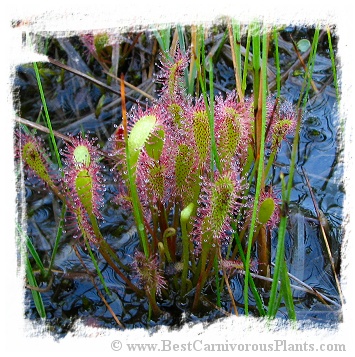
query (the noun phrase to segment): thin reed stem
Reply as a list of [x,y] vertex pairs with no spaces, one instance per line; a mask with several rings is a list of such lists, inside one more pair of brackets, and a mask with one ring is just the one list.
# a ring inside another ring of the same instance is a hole
[[38,68],[36,61],[33,64],[35,71],[38,86],[42,103],[45,115],[46,121],[47,126],[49,130],[49,134],[54,150],[57,162],[59,168],[62,168],[62,164],[57,146],[54,135],[48,110],[44,93]]
[[[248,315],[249,303],[249,298],[248,294],[249,288],[249,270],[252,244],[254,233],[254,229],[256,226],[256,221],[260,195],[261,191],[264,165],[263,161],[264,155],[265,138],[266,116],[266,103],[267,81],[267,56],[268,40],[266,31],[264,31],[262,45],[263,54],[261,71],[262,107],[257,109],[261,111],[261,130],[259,139],[260,141],[260,151],[258,154],[258,164],[256,186],[251,222],[249,230],[247,250],[245,266],[246,273],[244,287],[244,302],[245,314]],[[255,43],[255,50],[258,42],[260,45],[260,38],[258,33],[255,35],[256,39],[253,38],[253,43]],[[259,86],[257,86],[257,87],[259,91]]]
[[242,88],[241,62],[241,53],[240,48],[241,44],[240,31],[240,25],[236,24],[235,20],[229,20],[228,23],[229,42],[230,40],[232,58],[234,70],[236,83],[236,87],[238,95],[239,100],[242,104],[244,101],[244,94]]

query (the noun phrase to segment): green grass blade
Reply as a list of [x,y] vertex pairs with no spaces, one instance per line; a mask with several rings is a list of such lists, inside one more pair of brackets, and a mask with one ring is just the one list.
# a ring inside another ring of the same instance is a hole
[[171,28],[169,26],[168,28],[160,30],[161,31],[155,30],[153,31],[154,35],[157,40],[160,47],[163,53],[163,54],[166,58],[171,60],[171,56],[169,51],[170,49],[170,32]]
[[329,52],[331,60],[334,84],[336,95],[338,106],[340,102],[340,96],[339,92],[337,76],[337,72],[335,60],[334,52],[332,44],[331,34],[329,26],[327,28],[328,42]]
[[[184,55],[186,52],[186,47],[184,33],[184,29],[181,25],[177,25],[177,29],[179,42],[181,51]],[[186,89],[190,87],[189,80],[188,69],[187,67],[184,71],[185,85]]]
[[110,291],[108,289],[97,262],[92,252],[89,242],[86,240],[85,242],[91,259],[93,263],[98,275],[101,282],[107,294],[110,295]]
[[307,69],[305,74],[306,88],[305,93],[303,99],[302,106],[304,109],[306,105],[308,100],[308,96],[309,90],[311,86],[311,81],[314,67],[315,63],[317,48],[319,36],[319,26],[317,26],[315,32],[314,37],[312,43],[312,48],[310,57],[307,65]]
[[281,79],[280,60],[279,56],[278,39],[278,35],[279,33],[276,27],[273,32],[274,44],[275,48],[274,59],[275,57],[276,76],[276,82],[277,94],[277,98],[281,97],[280,96],[281,88]]
[[[260,143],[260,153],[258,163],[257,179],[256,186],[256,190],[255,194],[251,221],[249,229],[247,252],[245,266],[246,273],[245,277],[244,292],[244,296],[245,312],[248,316],[248,291],[249,283],[248,283],[250,276],[249,270],[251,254],[252,242],[256,220],[258,212],[258,206],[262,183],[264,163],[265,141],[266,115],[267,82],[267,63],[268,55],[267,46],[268,48],[267,39],[267,34],[264,30],[262,45],[263,55],[262,60],[261,77],[263,85],[262,98],[262,120]],[[256,36],[258,40],[260,45],[260,35],[256,33]],[[259,62],[259,55],[258,57],[257,57]]]
[[235,53],[237,68],[237,75],[241,80],[242,76],[241,65],[242,65],[241,54],[241,37],[240,24],[234,19],[233,18],[232,23],[233,37],[235,45]]
[[278,232],[278,239],[277,244],[275,261],[275,265],[273,273],[273,281],[271,286],[269,303],[268,306],[268,318],[274,318],[279,307],[280,301],[277,296],[277,294],[279,283],[279,278],[281,270],[281,266],[284,260],[284,253],[285,245],[284,245],[286,229],[287,220],[286,213],[286,208],[288,204],[287,198],[287,194],[286,185],[283,174],[280,175],[281,180],[282,196],[282,206],[281,210],[282,214],[280,220]]
[[293,299],[290,280],[288,274],[287,264],[286,263],[284,259],[281,269],[281,291],[285,304],[288,314],[289,319],[292,320],[296,320],[296,314]]
[[42,262],[36,250],[28,236],[26,236],[26,244],[29,251],[29,252],[35,261],[39,268],[41,272],[44,276],[46,275],[46,271]]
[[260,26],[258,23],[254,23],[253,25],[252,23],[252,30],[253,32],[252,37],[253,59],[253,74],[254,72],[253,85],[254,107],[254,109],[258,108],[259,91],[260,85],[260,70],[261,72],[260,63]]
[[178,36],[180,47],[181,50],[184,55],[186,52],[185,40],[184,33],[184,28],[182,26],[178,24],[177,26]]
[[32,242],[28,236],[24,233],[21,227],[17,224],[17,228],[19,235],[25,238],[26,240],[26,245],[28,249],[29,252],[35,261],[41,272],[45,277],[46,273],[46,270]]
[[37,64],[35,61],[33,64],[36,76],[38,86],[42,103],[45,115],[47,126],[49,130],[49,135],[52,143],[56,158],[58,166],[62,169],[62,165],[60,157],[55,138],[53,131],[49,114],[47,106],[43,89]]
[[284,239],[286,230],[286,226],[287,218],[285,217],[281,217],[278,234],[278,241],[276,251],[275,265],[273,275],[273,281],[271,287],[270,297],[268,307],[268,318],[274,318],[279,307],[279,301],[277,298],[277,293],[279,281],[279,278],[281,270],[281,266],[284,259]]
[[[35,290],[31,289],[31,291],[36,308],[38,313],[41,318],[46,318],[46,313],[45,308],[40,292]],[[26,274],[29,285],[34,287],[38,287],[37,281],[36,280],[29,260],[27,256],[26,259]]]
[[200,59],[200,43],[198,29],[197,31],[194,25],[194,29],[195,30],[191,31],[191,42],[192,40],[191,46],[193,46],[193,50],[191,54],[190,66],[189,77],[189,81],[188,94],[191,95],[196,94],[197,96],[197,93],[194,93],[194,89],[197,92],[197,82],[196,85],[196,90],[195,87],[195,78],[197,78],[198,72],[198,71],[200,67],[198,63]]
[[242,87],[242,73],[241,68],[242,64],[241,57],[241,42],[240,25],[233,19],[228,26],[232,55],[236,84],[236,88],[240,102],[244,102],[244,93]]
[[[286,231],[287,219],[285,213],[280,220],[278,235],[278,241],[273,278],[271,289],[268,312],[269,318],[274,318],[279,306],[277,295],[278,284],[280,275],[286,273],[282,271],[282,267],[284,260],[284,243]],[[281,178],[282,186],[283,206],[282,211],[286,211],[290,198],[293,182],[293,178],[296,165],[296,161],[298,149],[300,127],[301,123],[301,111],[299,108],[298,118],[292,150],[290,168],[288,179],[287,188],[282,174]],[[315,60],[317,44],[318,42],[319,28],[317,27],[312,45],[311,55],[308,62],[307,70],[305,76],[305,80],[302,87],[297,108],[299,107],[303,96],[303,107],[306,106],[312,75],[313,68]],[[305,88],[306,88],[304,96],[302,94]]]
[[296,127],[291,156],[291,161],[289,174],[287,188],[284,178],[284,174],[281,175],[282,191],[282,210],[283,214],[280,219],[278,235],[278,241],[276,253],[275,264],[273,278],[273,282],[271,288],[270,298],[269,302],[268,313],[269,318],[273,318],[276,314],[279,304],[277,297],[277,292],[280,273],[284,273],[281,266],[284,260],[284,244],[287,227],[287,223],[286,208],[289,204],[293,180],[294,173],[296,164],[296,159],[298,151],[299,136],[301,121],[301,110],[299,113]]
[[244,63],[243,73],[242,88],[244,94],[247,86],[246,82],[248,73],[248,70],[249,56],[251,41],[251,30],[249,27],[247,34],[247,39],[245,56]]
[[[250,277],[249,281],[250,287],[251,290],[255,299],[256,303],[260,316],[265,316],[266,314],[262,300],[258,292],[253,279]],[[232,226],[232,227],[235,233],[234,234],[234,238],[236,243],[238,247],[239,254],[244,266],[246,266],[246,258],[244,254],[243,249],[238,236],[237,232],[237,228],[234,222],[233,221]]]
[[199,26],[198,29],[198,37],[197,35],[200,50],[199,53],[200,54],[199,59],[199,64],[198,68],[200,69],[199,73],[200,77],[200,81],[201,85],[203,82],[203,88],[201,87],[202,94],[203,94],[207,97],[206,73],[205,64],[206,63],[205,58],[205,47],[204,34],[204,30],[203,26]]
[[62,236],[63,226],[65,213],[66,211],[66,206],[63,202],[62,210],[61,211],[61,215],[57,231],[55,242],[52,253],[50,262],[49,269],[47,270],[51,271],[52,268],[54,263],[55,258],[59,244],[60,239]]

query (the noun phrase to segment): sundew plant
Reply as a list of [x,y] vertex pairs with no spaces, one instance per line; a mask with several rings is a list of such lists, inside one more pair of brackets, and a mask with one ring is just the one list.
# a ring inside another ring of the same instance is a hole
[[[46,267],[30,239],[26,235],[26,279],[39,315],[46,318],[40,284],[50,287],[55,273],[53,263],[63,231],[71,233],[75,253],[85,268],[79,248],[88,254],[96,271],[91,280],[119,328],[124,328],[125,313],[118,314],[108,307],[112,292],[97,262],[102,258],[129,292],[142,302],[141,309],[147,316],[147,321],[158,321],[169,313],[168,307],[174,306],[193,315],[203,317],[215,310],[222,311],[225,316],[242,314],[274,318],[281,307],[285,307],[289,320],[296,320],[293,292],[295,281],[286,262],[285,241],[297,151],[304,110],[312,83],[312,73],[320,29],[316,27],[313,43],[308,41],[309,61],[304,64],[304,80],[298,103],[290,102],[280,94],[281,78],[279,64],[278,29],[266,28],[256,22],[247,27],[230,20],[224,34],[223,43],[229,39],[235,76],[235,88],[226,94],[215,94],[213,53],[207,54],[203,27],[194,27],[190,46],[185,45],[184,29],[177,27],[170,44],[170,30],[154,31],[154,37],[162,50],[155,77],[156,95],[150,102],[138,103],[127,111],[124,75],[115,78],[120,84],[121,116],[115,125],[115,129],[103,148],[97,144],[97,138],[84,132],[64,136],[65,145],[58,150],[55,133],[52,128],[37,64],[35,68],[50,139],[51,156],[47,143],[22,123],[16,132],[16,161],[25,174],[38,178],[60,203],[61,215],[50,262]],[[107,239],[102,229],[107,170],[115,183],[116,192],[111,201],[133,218],[137,232],[137,243],[133,252],[124,259]],[[109,34],[82,35],[88,58],[93,57],[111,73],[106,61],[107,49],[115,47]],[[273,167],[282,145],[289,145],[290,153],[288,171],[281,172],[276,186]],[[268,85],[268,63],[272,50],[278,72],[276,76],[276,91],[272,92]],[[323,302],[336,303],[327,296],[298,281],[299,287]],[[242,282],[238,300],[233,286],[236,279]],[[246,40],[246,52],[242,63],[241,36]],[[251,90],[245,90],[248,74],[252,79]],[[341,294],[334,265],[332,267],[340,298]],[[55,60],[50,61],[65,70],[71,69]],[[272,252],[271,237],[278,241]],[[19,233],[25,234],[19,225]],[[110,82],[102,87],[109,88]]]

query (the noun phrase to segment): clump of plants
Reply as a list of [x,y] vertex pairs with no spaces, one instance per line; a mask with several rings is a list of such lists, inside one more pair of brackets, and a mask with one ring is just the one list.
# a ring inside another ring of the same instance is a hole
[[[101,152],[93,141],[82,135],[72,138],[61,153],[63,168],[55,171],[40,141],[28,134],[18,132],[18,156],[27,167],[44,182],[67,207],[67,224],[76,227],[74,235],[78,241],[98,250],[106,261],[126,284],[127,288],[148,299],[151,315],[157,317],[164,311],[160,302],[176,299],[194,313],[198,313],[202,302],[207,299],[216,306],[230,306],[234,313],[239,314],[229,282],[237,272],[247,275],[245,293],[251,289],[261,316],[268,312],[262,301],[262,295],[270,291],[270,284],[250,278],[249,273],[253,272],[267,278],[271,278],[270,238],[272,229],[277,228],[281,215],[286,216],[283,193],[272,188],[270,177],[271,168],[280,146],[287,136],[294,133],[297,119],[295,109],[288,101],[268,96],[263,103],[258,97],[242,98],[233,90],[226,96],[208,97],[205,92],[200,96],[188,95],[183,74],[189,63],[189,57],[178,49],[173,58],[163,60],[157,82],[160,86],[158,99],[150,106],[134,108],[127,117],[123,110],[123,120],[110,140],[109,160],[119,193],[114,201],[134,216],[140,243],[130,265],[124,265],[105,239],[99,228],[105,188],[102,172]],[[248,312],[248,301],[246,297],[244,311]],[[280,294],[287,290],[287,278],[285,284]],[[286,268],[281,262],[281,270]]]
[[[278,48],[278,30],[267,31],[254,22],[247,28],[243,69],[240,43],[242,26],[231,20],[222,40],[229,38],[235,76],[235,90],[215,96],[213,62],[215,46],[205,55],[204,29],[195,27],[191,37],[192,48],[185,52],[184,35],[181,27],[177,26],[170,49],[170,30],[155,31],[154,35],[163,53],[155,83],[158,89],[156,99],[135,106],[127,114],[124,76],[108,78],[120,84],[122,119],[117,125],[107,145],[99,147],[96,138],[84,133],[74,136],[59,136],[67,142],[61,150],[57,149],[36,62],[34,66],[54,156],[48,156],[46,145],[23,125],[16,133],[16,156],[20,169],[39,178],[61,203],[62,209],[51,259],[48,266],[43,263],[30,239],[26,236],[26,276],[39,316],[47,317],[41,295],[43,289],[36,284],[39,278],[50,288],[54,273],[54,260],[64,229],[72,234],[74,242],[72,248],[85,269],[85,264],[77,248],[80,244],[89,255],[96,270],[96,278],[88,274],[98,294],[120,327],[124,327],[106,300],[111,294],[97,260],[103,258],[131,294],[149,304],[148,317],[157,320],[172,307],[202,317],[216,309],[225,314],[248,314],[252,306],[254,315],[274,318],[283,303],[291,320],[296,318],[290,281],[285,255],[285,236],[302,113],[312,82],[312,73],[320,29],[316,28],[307,67],[302,59],[305,74],[297,106],[280,97],[281,83]],[[106,188],[105,177],[108,172],[117,192],[113,203],[134,218],[137,235],[137,250],[123,260],[101,228]],[[117,63],[117,45],[107,34],[95,34],[81,37],[89,52],[110,76]],[[273,167],[281,145],[292,136],[290,164],[287,172],[283,170],[275,181]],[[275,49],[276,93],[271,95],[268,82],[268,57]],[[303,284],[304,288],[323,302],[330,299]],[[252,95],[246,96],[246,81],[252,74]],[[117,93],[108,85],[96,80],[94,84]],[[123,59],[134,49],[129,45],[123,53]],[[276,249],[271,253],[271,237],[276,239]],[[68,70],[72,69],[52,59],[53,64]],[[98,105],[98,113],[106,97],[103,93]],[[140,34],[133,37],[134,44],[144,35]],[[88,81],[92,78],[81,73]],[[175,42],[178,37],[181,47]]]
[[[256,159],[255,144],[254,110],[252,97],[240,104],[234,91],[225,98],[217,97],[215,103],[207,103],[203,96],[197,98],[186,95],[183,79],[184,70],[188,64],[188,58],[178,51],[172,61],[165,61],[160,79],[162,86],[159,98],[153,106],[145,109],[139,108],[133,111],[126,126],[120,127],[114,140],[113,153],[117,158],[119,181],[125,184],[120,200],[124,200],[130,205],[136,221],[143,250],[147,263],[155,259],[164,272],[171,265],[174,271],[172,278],[165,276],[164,287],[178,292],[183,300],[193,291],[192,308],[197,309],[205,286],[216,278],[220,285],[231,269],[243,267],[241,253],[246,253],[254,195],[252,191]],[[258,248],[252,263],[255,269],[265,272],[271,263],[267,244],[261,241],[265,233],[278,226],[280,200],[270,187],[263,187],[261,192],[256,223],[251,235]],[[267,143],[270,148],[269,162],[264,168],[268,170],[282,141],[295,129],[295,112],[291,104],[267,98]],[[151,291],[161,290],[161,282],[156,278],[156,285]],[[152,275],[156,274],[157,266],[150,270]],[[241,245],[235,243],[236,238]]]

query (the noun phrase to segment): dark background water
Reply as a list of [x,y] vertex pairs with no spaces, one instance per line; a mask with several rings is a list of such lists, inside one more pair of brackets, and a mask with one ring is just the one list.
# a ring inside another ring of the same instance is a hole
[[[319,89],[319,93],[310,92],[310,97],[304,113],[293,189],[291,198],[289,227],[286,239],[286,256],[291,272],[306,283],[340,303],[329,261],[320,232],[316,213],[302,169],[306,172],[318,204],[330,224],[329,239],[336,266],[340,267],[340,248],[343,236],[342,213],[344,195],[343,182],[342,140],[327,40],[322,40],[319,45],[314,71],[313,79]],[[107,92],[83,78],[48,63],[40,63],[39,67],[53,129],[65,134],[75,134],[81,131],[90,132],[98,138],[103,147],[121,119],[121,109],[118,95]],[[62,237],[54,265],[56,270],[52,287],[48,292],[42,293],[47,315],[46,323],[49,329],[58,336],[64,336],[78,317],[87,325],[116,328],[116,324],[87,275],[72,248],[73,241],[72,232],[66,231]],[[19,203],[23,197],[26,202],[27,218],[27,233],[47,266],[49,262],[57,229],[57,219],[60,215],[60,204],[34,178],[26,178],[24,192],[19,191]],[[104,220],[101,226],[105,238],[115,249],[122,260],[128,263],[138,243],[138,239],[132,218],[111,202],[117,189],[108,169],[106,170],[107,188],[105,195]],[[99,260],[100,268],[112,295],[108,297],[108,302],[120,320],[128,328],[147,326],[147,301],[125,290],[124,284],[104,261]],[[63,60],[69,66],[106,82],[107,76],[96,61],[88,58],[79,37],[63,38],[37,36],[36,42],[39,51],[47,53],[50,57]],[[17,68],[14,85],[14,94],[17,112],[20,117],[33,121],[37,121],[42,105],[32,64],[24,64]],[[297,319],[336,324],[341,320],[341,310],[336,306],[323,304],[310,294],[295,290]],[[280,55],[282,72],[297,60],[290,41],[290,34],[295,39],[308,38],[312,40],[314,29],[289,26],[280,35]],[[118,68],[125,71],[127,81],[140,87],[155,96],[153,81],[141,79],[142,65],[138,50],[134,50]],[[225,93],[234,88],[235,78],[226,45],[214,67],[216,84],[215,91]],[[294,103],[298,101],[303,80],[303,73],[301,69],[290,73],[282,87],[282,95]],[[176,326],[182,323],[181,318],[184,307],[172,300],[162,306],[169,313],[156,322],[149,322],[150,326],[162,324]],[[289,142],[285,142],[277,158],[274,170],[274,184],[278,185],[280,171],[287,174],[289,167],[292,137]],[[40,321],[30,291],[26,290],[26,318],[35,321]],[[185,315],[185,322],[212,321],[224,315],[216,310],[203,316]],[[242,278],[238,276],[230,282],[236,299],[242,308]],[[87,252],[79,247],[82,258],[90,271],[95,270]],[[102,111],[97,111],[98,104],[104,93],[105,97]],[[286,311],[281,308],[277,317],[286,317]],[[275,234],[272,243],[274,249],[277,243]],[[252,78],[248,78],[248,88],[251,88]],[[128,100],[128,110],[135,102]],[[25,213],[19,205],[19,216]],[[274,71],[272,59],[268,67]],[[229,311],[229,302],[222,306]],[[145,48],[151,50],[149,41]],[[132,93],[136,99],[143,99]],[[337,39],[333,37],[335,48]]]

